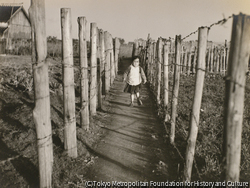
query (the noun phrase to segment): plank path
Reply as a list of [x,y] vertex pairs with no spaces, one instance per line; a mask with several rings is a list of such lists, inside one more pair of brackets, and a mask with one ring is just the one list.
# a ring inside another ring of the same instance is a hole
[[140,93],[143,104],[141,107],[136,102],[136,98],[134,107],[130,107],[130,93],[124,93],[123,90],[125,83],[121,81],[124,70],[131,64],[131,59],[126,59],[121,62],[120,70],[120,74],[118,74],[110,91],[110,96],[108,101],[110,105],[108,121],[109,123],[104,127],[105,131],[105,134],[103,138],[96,146],[94,150],[98,157],[93,167],[93,171],[91,174],[93,181],[103,181],[110,182],[114,181],[129,182],[142,181],[140,182],[159,181],[167,181],[174,180],[176,169],[170,169],[174,166],[168,162],[166,138],[164,138],[165,131],[163,124],[159,121],[155,112],[154,102],[147,86],[143,85]]

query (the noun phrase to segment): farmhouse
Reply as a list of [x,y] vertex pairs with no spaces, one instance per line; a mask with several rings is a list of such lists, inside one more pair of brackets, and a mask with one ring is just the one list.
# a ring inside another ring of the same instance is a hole
[[0,4],[0,54],[5,53],[6,49],[8,51],[14,50],[16,41],[22,42],[20,43],[25,43],[24,41],[30,40],[31,38],[31,26],[30,22],[29,17],[25,10],[22,6],[15,4]]

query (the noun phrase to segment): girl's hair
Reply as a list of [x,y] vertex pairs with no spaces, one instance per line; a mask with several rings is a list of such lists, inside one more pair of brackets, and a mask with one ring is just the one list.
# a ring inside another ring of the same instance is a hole
[[132,63],[135,59],[139,59],[139,63],[140,61],[140,57],[138,56],[133,56],[132,59]]

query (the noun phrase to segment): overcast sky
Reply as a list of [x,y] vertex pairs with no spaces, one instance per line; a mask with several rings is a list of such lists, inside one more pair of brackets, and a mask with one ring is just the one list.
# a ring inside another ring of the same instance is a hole
[[[160,37],[166,38],[170,37],[174,38],[177,35],[182,35],[182,38],[186,36],[190,33],[197,30],[201,26],[208,26],[217,21],[228,17],[233,14],[238,14],[241,12],[250,15],[250,0],[45,0],[46,18],[46,26],[47,36],[55,36],[61,40],[60,11],[61,8],[71,8],[72,22],[72,38],[78,38],[78,32],[77,17],[85,16],[88,22],[88,32],[89,30],[90,23],[94,22],[97,23],[97,27],[109,32],[114,37],[124,38],[126,42],[133,41],[138,38],[142,38],[146,39],[149,32],[153,39]],[[210,30],[208,39],[217,42],[223,42],[225,39],[230,40],[231,34],[232,18],[227,23],[222,26],[215,26]],[[30,5],[30,0],[0,0],[0,3],[19,3],[23,2],[24,7],[27,12]],[[196,40],[198,36],[196,34],[185,40]]]

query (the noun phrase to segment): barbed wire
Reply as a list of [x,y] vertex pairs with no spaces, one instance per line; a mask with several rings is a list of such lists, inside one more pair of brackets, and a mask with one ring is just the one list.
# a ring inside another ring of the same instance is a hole
[[[226,23],[229,19],[233,17],[233,15],[228,16],[230,17],[224,18],[223,19],[213,23],[209,26],[203,26],[203,28],[208,28],[209,30],[214,26],[218,25],[222,25]],[[198,31],[198,29],[196,30],[193,32],[192,32],[186,36],[181,39],[182,41],[191,36],[192,35],[196,34]]]

